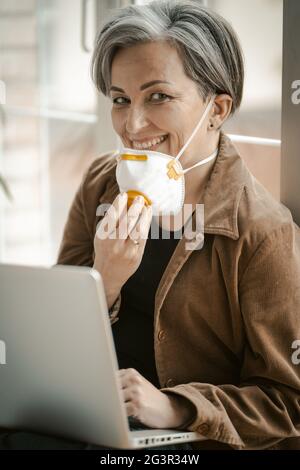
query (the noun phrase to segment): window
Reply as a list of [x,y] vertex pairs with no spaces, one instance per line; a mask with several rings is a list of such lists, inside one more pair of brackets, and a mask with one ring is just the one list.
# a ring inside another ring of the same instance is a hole
[[[97,153],[96,139],[97,133],[97,97],[89,76],[89,68],[91,53],[82,47],[82,0],[22,0],[2,0],[0,4],[0,79],[6,84],[6,102],[0,110],[0,173],[6,178],[13,196],[11,204],[4,198],[0,187],[0,261],[33,264],[50,263],[55,261],[68,209],[85,168]],[[86,30],[95,32],[95,12],[88,11]],[[87,36],[84,41],[91,42],[91,38]],[[89,9],[94,2],[89,2]]]
[[[281,113],[282,61],[282,34],[283,12],[283,0],[216,0],[204,0],[198,2],[214,10],[230,22],[239,37],[245,58],[245,84],[242,105],[236,115],[225,123],[224,130],[231,137],[250,170],[257,178],[273,195],[276,199],[280,200],[280,165]],[[147,4],[149,0],[135,0],[136,4]]]
[[229,21],[237,33],[241,43],[245,60],[245,83],[243,101],[240,109],[233,118],[225,124],[224,129],[232,138],[250,170],[257,178],[273,195],[276,199],[280,200],[280,165],[281,113],[282,63],[282,42],[283,0],[241,0],[237,2],[233,0],[207,0],[208,6],[216,11]]

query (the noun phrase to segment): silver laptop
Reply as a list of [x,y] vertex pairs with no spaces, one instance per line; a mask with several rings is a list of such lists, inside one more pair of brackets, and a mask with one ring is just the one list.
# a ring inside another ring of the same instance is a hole
[[32,430],[98,445],[126,449],[187,442],[206,439],[196,432],[161,429],[130,430],[121,388],[118,377],[118,365],[101,276],[93,268],[67,266],[35,267],[0,264],[0,428]]

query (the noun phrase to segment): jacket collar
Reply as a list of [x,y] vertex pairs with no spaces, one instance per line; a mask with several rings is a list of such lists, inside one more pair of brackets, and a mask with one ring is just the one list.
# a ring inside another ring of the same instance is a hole
[[214,166],[204,192],[203,202],[204,204],[204,232],[211,234],[218,234],[227,236],[233,239],[239,239],[238,220],[238,211],[240,199],[245,186],[249,178],[249,172],[244,163],[237,150],[228,136],[222,131],[220,131],[219,152]]

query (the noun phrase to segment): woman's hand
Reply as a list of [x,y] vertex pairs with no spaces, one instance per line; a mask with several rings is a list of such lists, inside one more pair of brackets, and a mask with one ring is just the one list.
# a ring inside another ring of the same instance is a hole
[[135,369],[130,368],[128,369],[120,369],[118,372],[127,413],[127,416],[133,416],[139,420],[142,424],[152,428],[176,428],[184,424],[187,420],[191,419],[195,412],[194,405],[184,398],[176,395],[169,396],[159,390],[150,382],[146,379]]
[[[138,268],[142,259],[152,217],[152,210],[151,206],[145,207],[143,197],[137,197],[127,212],[127,192],[122,195],[120,193],[115,199],[98,226],[94,239],[94,247],[95,255],[93,267],[98,270],[102,277],[107,300],[109,309],[116,299],[122,287]],[[133,243],[135,238],[138,242],[138,244]]]

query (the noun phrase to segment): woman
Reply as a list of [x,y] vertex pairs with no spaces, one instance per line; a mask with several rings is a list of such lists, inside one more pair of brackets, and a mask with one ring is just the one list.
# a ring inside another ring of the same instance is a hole
[[[229,138],[222,132],[222,125],[239,107],[242,97],[244,73],[241,49],[234,31],[223,18],[195,2],[162,0],[142,6],[130,6],[116,11],[103,27],[97,38],[93,60],[93,76],[98,89],[112,100],[112,124],[124,147],[133,150],[153,150],[175,157],[182,148],[203,116],[201,123],[181,158],[182,167],[187,169],[211,156],[207,163],[197,166],[184,175],[185,185],[184,204],[192,208],[194,221],[197,205],[204,204],[204,242],[199,249],[187,249],[187,237],[175,238],[184,223],[183,208],[174,215],[154,215],[144,198],[136,198],[128,209],[128,195],[121,193],[116,177],[116,158],[112,151],[97,158],[87,170],[73,202],[65,228],[57,263],[92,266],[100,272],[103,279],[120,369],[119,373],[128,417],[134,417],[141,426],[184,429],[201,432],[208,440],[190,443],[190,448],[234,448],[241,449],[300,448],[300,415],[299,408],[300,368],[292,362],[292,343],[300,334],[300,233],[287,208],[275,201],[249,172]],[[127,215],[131,223],[124,237],[111,238],[99,235],[105,224],[117,229]],[[165,233],[169,222],[172,235],[170,239],[147,239],[152,221]],[[113,204],[103,216],[94,216],[100,204]]]
[[[204,244],[201,250],[186,250],[186,239],[154,240],[141,236],[150,230],[151,212],[142,201],[137,201],[127,210],[126,193],[122,197],[116,178],[116,160],[110,153],[97,159],[87,171],[71,209],[57,263],[92,265],[101,273],[112,318],[112,326],[120,368],[120,375],[128,417],[134,415],[145,426],[195,430],[206,436],[208,440],[238,448],[267,448],[299,442],[300,430],[299,392],[300,388],[300,368],[291,361],[293,341],[299,336],[300,284],[300,234],[287,209],[275,201],[248,171],[228,137],[220,129],[241,103],[244,77],[242,53],[235,33],[223,18],[195,2],[158,1],[144,6],[130,6],[119,11],[104,25],[97,38],[93,61],[93,77],[99,90],[112,100],[111,114],[113,127],[126,148],[152,150],[175,156],[187,141],[213,96],[214,102],[205,119],[181,158],[182,166],[187,169],[219,149],[217,158],[186,173],[184,204],[204,203]],[[125,238],[97,238],[96,226],[109,219],[117,227],[123,213],[128,215],[131,225]],[[112,203],[115,211],[108,210],[104,218],[94,218],[96,207],[102,203]],[[181,212],[171,218],[171,231],[180,229]],[[130,233],[133,226],[140,234],[140,244],[134,244]],[[154,218],[163,229],[167,217]],[[192,444],[196,448],[210,445],[205,442]]]

